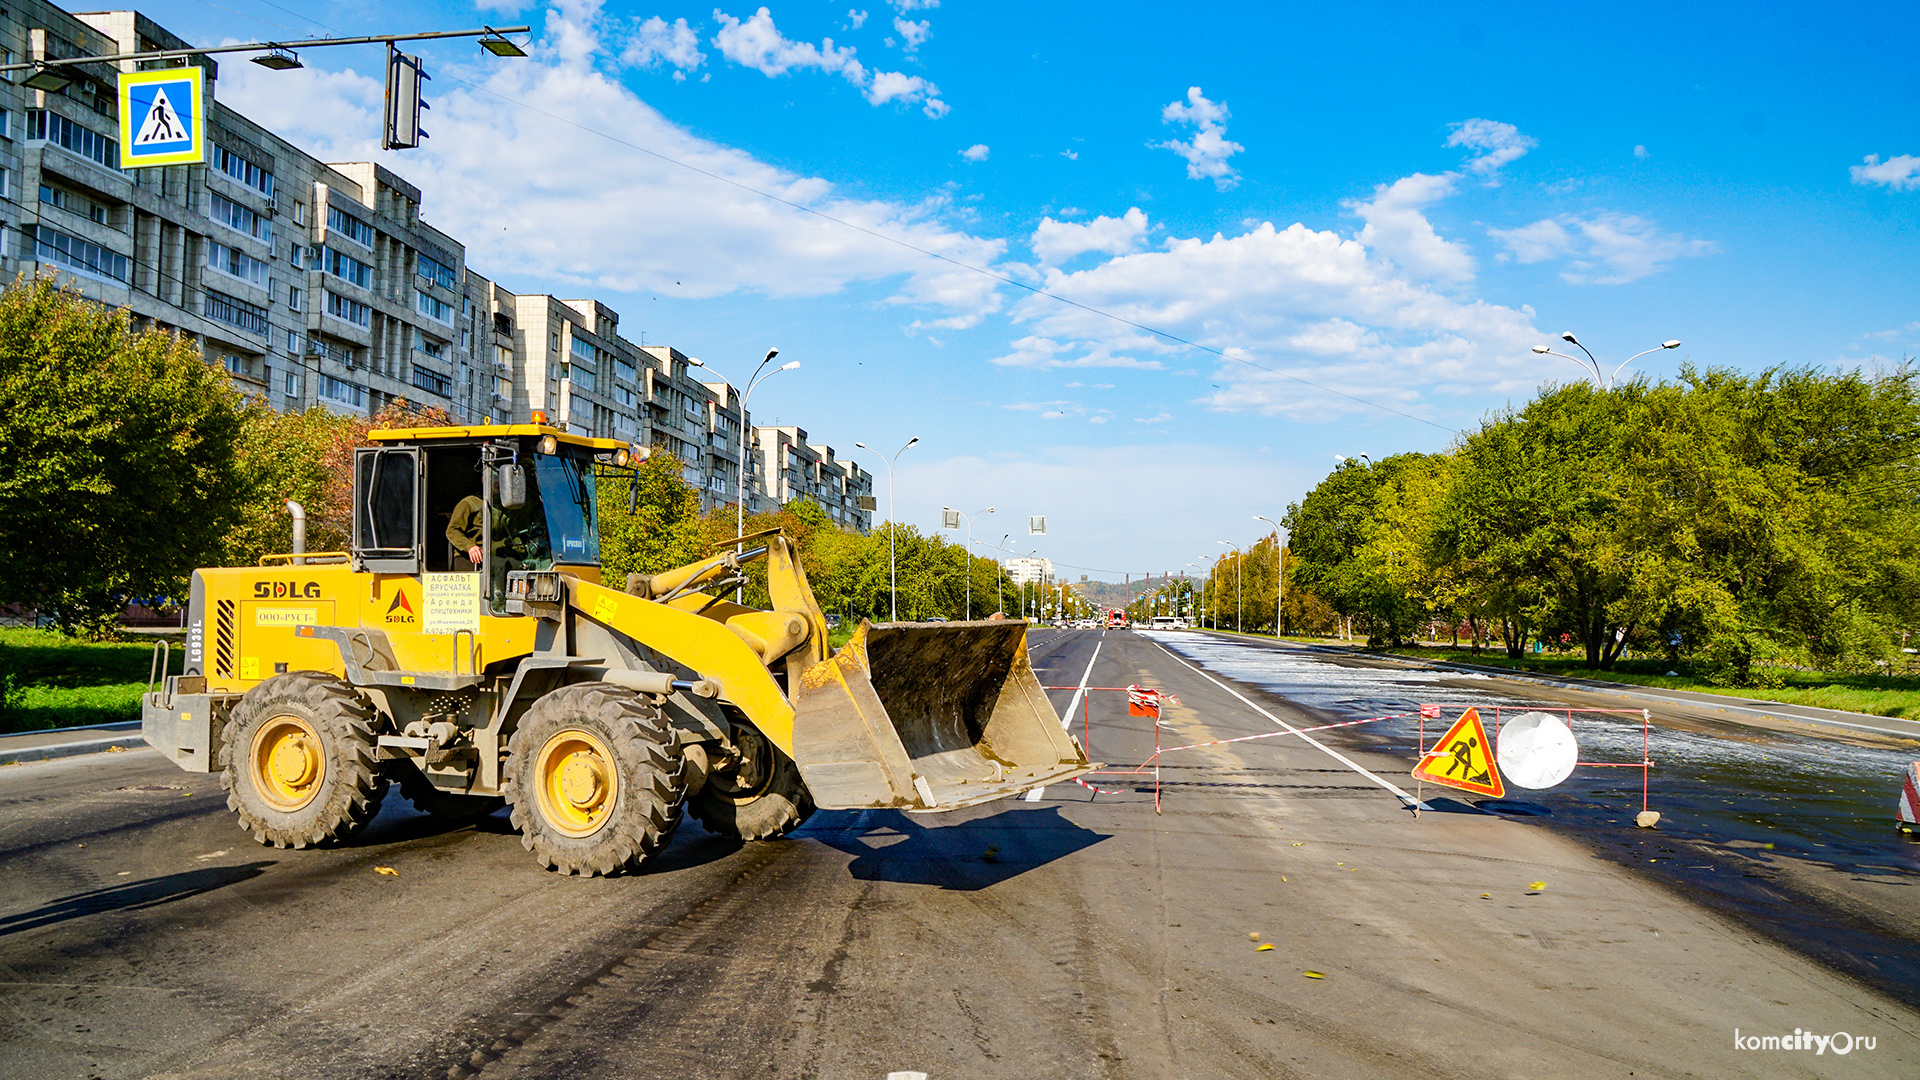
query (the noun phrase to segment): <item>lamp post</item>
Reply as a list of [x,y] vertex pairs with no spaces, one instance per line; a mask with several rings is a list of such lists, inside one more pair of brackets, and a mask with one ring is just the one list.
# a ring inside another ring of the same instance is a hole
[[1236,563],[1236,632],[1242,632],[1242,617],[1241,613],[1242,599],[1242,584],[1241,562],[1237,547],[1223,540],[1216,543],[1230,547]]
[[890,460],[860,442],[855,443],[856,447],[876,454],[887,465],[889,506],[888,513],[890,588],[890,621],[897,622],[897,573],[895,557],[895,537],[897,530],[897,518],[895,513],[893,468],[899,456],[919,441],[916,436],[909,439]]
[[1678,348],[1683,343],[1678,340],[1670,340],[1636,354],[1624,361],[1609,375],[1603,375],[1598,360],[1576,337],[1571,331],[1561,333],[1561,338],[1579,348],[1586,354],[1588,361],[1584,363],[1576,357],[1556,351],[1545,345],[1532,346],[1532,351],[1537,354],[1558,356],[1570,360],[1585,371],[1590,363],[1592,368],[1595,386],[1603,390],[1611,390],[1619,373],[1635,359],[1653,352]]
[[[1199,613],[1197,601],[1198,597],[1193,587],[1189,581],[1187,590],[1188,594],[1189,612],[1194,626],[1204,626],[1204,618]],[[1186,566],[1198,571],[1204,569],[1198,565],[1190,562]]]
[[[763,372],[766,367],[779,353],[778,347],[769,349],[749,380],[745,391],[740,394],[740,415],[739,456],[737,472],[736,538],[744,534],[744,507],[750,436],[748,424],[748,403],[753,389],[765,378],[782,371],[794,370],[800,367],[800,361],[791,361],[770,372]],[[737,585],[735,603],[740,604],[743,599],[743,585]],[[704,367],[704,362],[689,357],[689,366]],[[736,540],[736,555],[743,551],[743,543]],[[727,385],[731,388],[733,384],[728,380]]]
[[970,598],[971,576],[971,531],[974,518],[981,514],[991,514],[995,512],[995,508],[991,506],[970,515],[962,514],[950,507],[943,507],[943,511],[956,513],[965,518],[967,522],[967,534],[966,557],[964,562],[966,583],[966,620],[970,621],[971,617]]
[[1272,520],[1261,515],[1254,515],[1254,519],[1268,523],[1274,527],[1276,543],[1276,625],[1275,629],[1276,641],[1282,637],[1282,619],[1284,580],[1283,571],[1283,553],[1284,545],[1280,525]]

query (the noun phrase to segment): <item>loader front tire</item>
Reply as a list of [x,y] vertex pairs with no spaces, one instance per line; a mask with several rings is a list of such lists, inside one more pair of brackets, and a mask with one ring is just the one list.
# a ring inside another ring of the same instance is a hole
[[740,753],[736,766],[713,773],[697,795],[689,801],[690,813],[711,833],[747,840],[769,840],[783,837],[803,824],[816,808],[794,762],[753,726],[736,720],[733,740]]
[[561,687],[540,698],[525,714],[509,741],[508,800],[524,846],[547,867],[568,875],[603,876],[635,871],[664,848],[681,821],[685,794],[684,762],[679,745],[659,708],[635,693],[606,683],[581,683]]
[[389,784],[375,761],[377,735],[374,710],[348,683],[317,672],[296,672],[273,677],[252,688],[234,708],[219,758],[222,784],[241,827],[262,844],[282,848],[302,848],[341,841],[359,831],[377,814]]

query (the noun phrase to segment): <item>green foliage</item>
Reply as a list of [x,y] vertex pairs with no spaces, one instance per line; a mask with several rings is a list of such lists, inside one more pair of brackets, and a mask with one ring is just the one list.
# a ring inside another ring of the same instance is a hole
[[235,526],[225,537],[222,566],[256,565],[261,555],[291,551],[291,516],[285,504],[289,501],[300,503],[309,516],[307,549],[311,551],[341,551],[351,543],[344,497],[352,481],[347,470],[351,457],[332,452],[337,448],[361,442],[368,427],[366,420],[343,415],[316,405],[303,412],[278,413],[260,401],[247,406],[238,451],[239,466],[249,491]]
[[55,608],[65,630],[93,635],[111,634],[117,614],[129,600],[180,597],[191,570],[219,559],[229,531],[238,520],[248,485],[237,458],[243,430],[242,405],[224,372],[203,362],[196,347],[168,332],[132,330],[128,312],[108,310],[44,279],[22,279],[0,293],[0,461],[0,545],[9,555],[0,565],[0,601]]
[[1474,642],[1497,635],[1517,659],[1536,635],[1577,641],[1589,669],[1611,669],[1629,647],[1691,659],[1706,678],[1728,686],[1777,685],[1797,668],[1872,672],[1898,656],[1920,598],[1920,512],[1913,471],[1920,454],[1920,391],[1910,370],[1873,375],[1774,370],[1751,376],[1687,368],[1674,384],[1632,383],[1605,393],[1583,384],[1547,389],[1522,409],[1489,418],[1448,456],[1400,455],[1369,468],[1346,462],[1288,513],[1292,551],[1288,588],[1317,594],[1342,613],[1362,616],[1374,641],[1395,642],[1425,616],[1466,621]]
[[[708,553],[709,529],[701,517],[699,493],[683,478],[680,460],[665,448],[658,448],[630,473],[626,470],[603,470],[597,480],[600,515],[600,543],[604,579],[612,584],[623,584],[628,573],[655,573],[695,561]],[[725,535],[731,536],[730,520]]]

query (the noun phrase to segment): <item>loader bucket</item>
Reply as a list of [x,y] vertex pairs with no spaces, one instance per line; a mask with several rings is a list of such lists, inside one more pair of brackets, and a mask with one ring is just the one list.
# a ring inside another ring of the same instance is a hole
[[1027,660],[1024,621],[1001,620],[958,623],[862,625],[850,642],[829,659],[807,668],[795,697],[794,758],[817,806],[827,809],[890,808],[918,811],[950,810],[1014,795],[1044,784],[1061,782],[1094,769],[1063,726]]

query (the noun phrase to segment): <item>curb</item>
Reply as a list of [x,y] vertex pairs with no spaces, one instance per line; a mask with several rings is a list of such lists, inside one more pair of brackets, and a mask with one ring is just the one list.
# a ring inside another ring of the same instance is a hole
[[[107,752],[117,749],[128,750],[146,746],[138,721],[123,723],[17,733],[0,736],[0,765],[40,761]],[[72,737],[59,741],[47,741],[49,736],[83,736],[90,733],[97,733],[96,737]]]
[[[1774,702],[1771,709],[1717,699],[1715,695],[1680,697],[1662,694],[1631,684],[1620,684],[1597,680],[1571,680],[1535,673],[1356,650],[1343,647],[1329,647],[1288,641],[1285,646],[1329,654],[1371,659],[1406,666],[1484,675],[1504,680],[1593,693],[1601,693],[1670,705],[1690,706],[1769,719],[1838,726],[1920,740],[1920,730],[1903,730],[1875,724],[1920,724],[1916,721]],[[1217,634],[1230,640],[1244,640],[1242,635]]]

